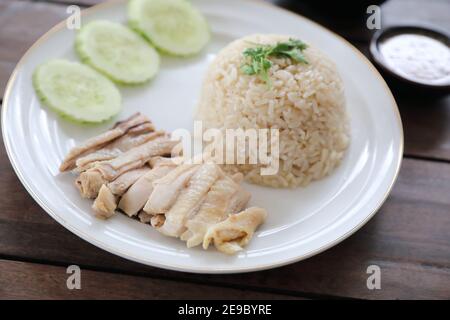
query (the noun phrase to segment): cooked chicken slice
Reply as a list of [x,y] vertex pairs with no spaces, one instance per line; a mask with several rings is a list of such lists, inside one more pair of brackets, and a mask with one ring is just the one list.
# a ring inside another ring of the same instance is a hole
[[98,163],[92,168],[80,174],[76,181],[81,194],[83,197],[92,198],[96,197],[101,186],[103,184],[113,181],[118,177],[128,171],[144,166],[152,157],[167,154],[169,154],[173,146],[179,142],[171,141],[169,137],[162,137],[145,143],[126,152],[111,160]]
[[234,181],[238,184],[240,184],[244,179],[244,175],[241,173],[236,173],[231,176],[231,177],[233,181]]
[[139,178],[128,190],[122,197],[119,203],[118,207],[123,211],[129,216],[131,217],[137,214],[144,206],[153,190],[153,182],[169,173],[174,168],[169,166],[158,166]]
[[167,135],[147,142],[128,151],[111,160],[99,163],[93,169],[99,170],[107,180],[111,181],[118,177],[120,174],[133,169],[141,167],[153,157],[163,155],[170,154],[172,149],[178,142],[172,140]]
[[154,184],[154,189],[144,207],[144,211],[150,214],[155,214],[164,213],[168,211],[176,200],[181,190],[187,185],[189,180],[199,167],[199,165],[189,164],[184,164],[179,166],[162,178],[155,181]]
[[231,177],[224,176],[224,177],[216,181],[212,186],[198,212],[194,217],[186,222],[187,230],[181,235],[181,240],[186,241],[189,248],[196,246],[202,243],[205,235],[209,227],[226,219],[228,215],[226,210],[231,197],[238,192],[241,192],[241,188]]
[[64,171],[75,168],[80,174],[76,180],[76,184],[82,196],[88,198],[95,198],[92,208],[98,218],[107,219],[114,215],[118,208],[131,217],[136,216],[142,223],[149,224],[166,236],[179,237],[191,247],[201,244],[205,250],[212,243],[221,252],[232,254],[243,249],[251,239],[256,229],[266,219],[266,211],[255,207],[244,210],[250,198],[250,194],[239,185],[243,179],[243,175],[239,173],[231,176],[225,175],[218,164],[210,163],[209,155],[198,155],[189,161],[184,162],[182,156],[174,158],[174,147],[180,146],[179,141],[172,141],[169,134],[156,130],[150,120],[144,116],[137,114],[122,122],[118,122],[113,128],[101,135],[90,139],[83,144],[71,150],[61,165],[60,170]]
[[91,169],[85,172],[84,172],[77,178],[75,182],[76,186],[79,190],[82,197],[92,199],[96,198],[101,187],[103,185],[108,183],[108,180],[105,179],[100,172],[96,170]]
[[164,224],[165,220],[165,216],[162,214],[156,214],[158,215],[153,215],[151,219],[151,223],[152,227],[157,228],[161,227]]
[[156,138],[161,136],[166,133],[162,130],[156,131],[152,123],[146,123],[130,129],[126,134],[116,139],[106,146],[106,148],[111,149],[117,149],[122,151],[126,151],[132,148],[142,144],[148,141]]
[[145,123],[152,123],[146,116],[137,113],[122,122],[115,123],[117,124],[110,130],[106,132],[95,137],[89,139],[82,144],[73,148],[67,155],[64,160],[60,167],[61,172],[69,170],[74,168],[76,159],[81,156],[101,148],[110,142],[119,137],[123,135],[129,130],[134,127],[141,125]]
[[108,187],[114,195],[121,196],[128,190],[130,186],[134,184],[138,179],[147,173],[152,169],[148,166],[144,166],[144,167],[128,171],[121,175],[116,179],[108,184]]
[[116,122],[113,127],[112,129],[118,129],[126,132],[128,130],[139,126],[145,123],[149,123],[152,124],[151,120],[147,117],[139,112],[136,112],[136,113],[132,115],[128,118],[124,120]]
[[175,166],[180,164],[181,162],[181,157],[177,157],[171,158],[158,156],[151,159],[150,159],[149,163],[152,168],[159,166]]
[[76,160],[76,166],[75,170],[78,172],[82,172],[87,170],[92,167],[97,163],[101,161],[111,160],[115,158],[121,154],[133,148],[160,137],[165,134],[163,131],[159,131],[139,134],[137,135],[130,130],[127,134],[115,140],[111,143],[100,149],[94,152],[90,153],[85,156],[81,157]]
[[152,217],[154,217],[154,216],[147,213],[143,211],[141,211],[138,215],[140,222],[146,224],[150,224]]
[[73,170],[74,172],[79,174],[92,168],[97,164],[102,161],[106,161],[112,159],[116,157],[122,153],[119,149],[111,149],[103,148],[78,159],[75,163],[75,167]]
[[131,128],[127,131],[127,133],[131,133],[135,135],[138,135],[155,131],[155,126],[150,122],[146,122]]
[[231,198],[228,204],[228,206],[226,210],[227,213],[237,213],[243,210],[247,205],[251,197],[251,193],[247,191],[242,188],[241,187],[240,192],[235,193]]
[[188,184],[187,188],[182,191],[171,208],[165,215],[165,222],[160,228],[156,229],[167,236],[179,237],[186,229],[185,224],[189,217],[196,213],[207,193],[216,180],[224,174],[216,164],[209,163],[201,165],[199,169],[194,173]]
[[209,228],[205,236],[202,248],[207,249],[210,243],[213,242],[216,248],[220,251],[227,254],[233,254],[243,249],[251,239],[258,226],[263,223],[267,215],[266,210],[255,207],[251,207],[237,214],[232,214],[225,220]]
[[98,196],[94,202],[92,207],[98,218],[103,219],[107,219],[114,215],[117,204],[117,199],[106,185],[102,185],[99,192]]
[[90,169],[85,172],[81,173],[79,177],[76,180],[76,185],[79,190],[82,197],[92,199],[96,198],[100,189],[103,184],[106,184],[113,194],[120,196],[140,177],[151,169],[147,166],[126,172],[120,176],[115,180],[111,182],[104,178],[101,172],[94,168]]

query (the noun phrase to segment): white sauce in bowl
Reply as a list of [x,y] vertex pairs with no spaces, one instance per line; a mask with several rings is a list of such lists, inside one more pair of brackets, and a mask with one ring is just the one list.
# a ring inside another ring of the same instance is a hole
[[429,84],[436,84],[441,85],[450,84],[450,48],[442,42],[427,36],[415,34],[401,34],[389,38],[383,41],[379,45],[379,49],[387,64],[391,69],[407,79],[418,82]]

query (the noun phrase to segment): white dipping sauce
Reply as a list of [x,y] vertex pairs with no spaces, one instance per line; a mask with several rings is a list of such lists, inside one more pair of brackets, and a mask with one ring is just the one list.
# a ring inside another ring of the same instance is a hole
[[380,51],[389,67],[404,77],[414,81],[430,84],[450,84],[450,50],[448,46],[437,40],[427,36],[415,34],[404,34],[391,37],[380,43],[379,47]]

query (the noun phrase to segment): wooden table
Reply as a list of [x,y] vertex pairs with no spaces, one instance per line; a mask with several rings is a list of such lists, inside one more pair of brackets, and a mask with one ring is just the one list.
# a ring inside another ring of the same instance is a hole
[[[235,275],[198,275],[168,271],[136,264],[103,251],[82,240],[62,227],[41,209],[26,192],[13,171],[2,144],[0,150],[0,298],[186,298],[251,298],[274,299],[331,298],[381,299],[419,298],[450,299],[450,96],[428,96],[409,88],[401,89],[395,84],[390,85],[398,103],[405,129],[405,155],[399,178],[389,198],[373,219],[358,232],[334,248],[305,261],[269,271]],[[6,82],[17,61],[29,46],[53,25],[67,16],[66,9],[69,0],[34,1],[28,0],[0,0],[0,98]],[[448,18],[449,5],[447,0],[427,2],[435,13],[425,15],[423,10],[405,10],[405,6],[417,6],[417,0],[395,0],[383,6],[383,16],[387,22],[395,23],[404,19],[411,19],[412,12],[419,12],[421,21],[428,19],[433,23],[441,23],[450,30]],[[342,35],[367,54],[369,32],[361,26],[355,26],[343,20],[317,15],[306,6],[292,5],[282,0],[281,4],[319,21]],[[68,290],[66,286],[66,267],[74,263],[82,268],[82,290]],[[366,285],[367,275],[366,270],[369,265],[378,265],[381,269],[381,290],[368,290]],[[77,0],[77,4],[86,8],[99,0]]]

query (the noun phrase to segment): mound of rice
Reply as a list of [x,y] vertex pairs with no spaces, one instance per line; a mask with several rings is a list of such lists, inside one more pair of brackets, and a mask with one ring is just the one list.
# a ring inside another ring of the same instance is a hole
[[267,176],[260,175],[260,165],[236,165],[226,168],[230,171],[241,171],[249,182],[274,187],[291,187],[304,186],[327,175],[339,165],[349,144],[349,128],[346,110],[343,83],[333,62],[317,49],[310,46],[304,51],[308,64],[294,63],[287,58],[270,58],[273,64],[270,70],[270,78],[272,83],[270,87],[257,76],[250,76],[242,73],[241,67],[245,60],[242,53],[245,49],[258,44],[273,44],[283,41],[288,41],[290,37],[278,35],[254,35],[233,42],[220,52],[210,66],[205,79],[196,116],[197,120],[202,120],[204,128],[240,128],[244,129],[257,128],[278,128],[280,135],[280,164],[278,174]]

